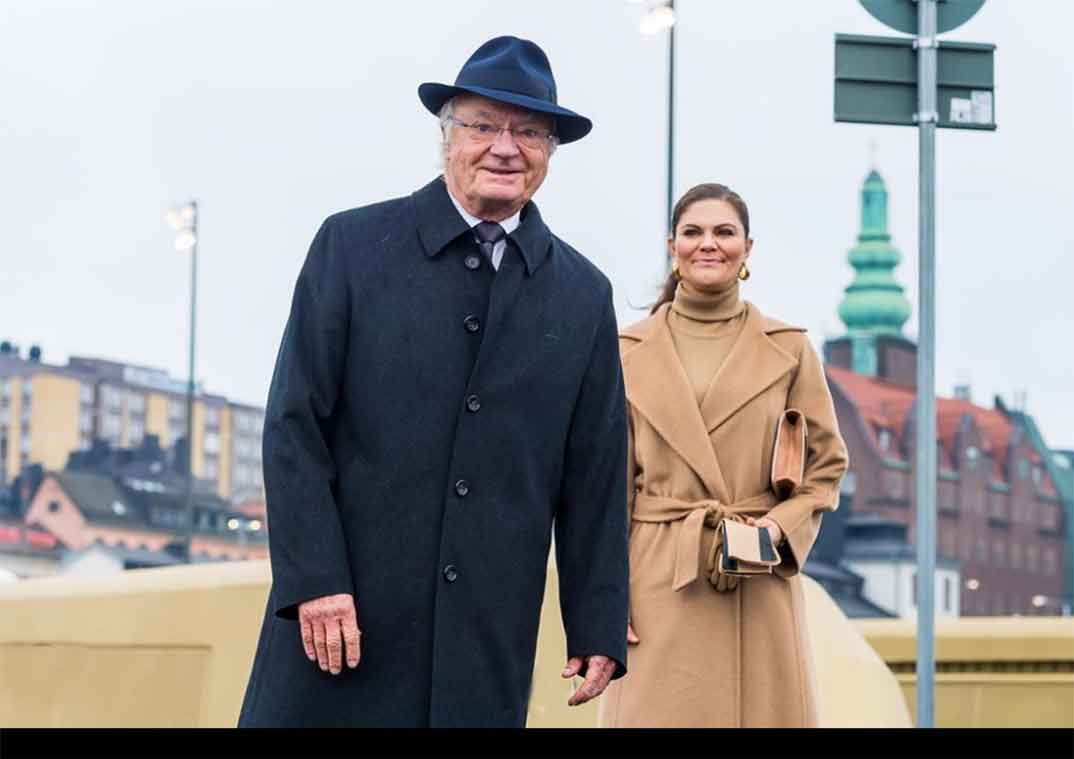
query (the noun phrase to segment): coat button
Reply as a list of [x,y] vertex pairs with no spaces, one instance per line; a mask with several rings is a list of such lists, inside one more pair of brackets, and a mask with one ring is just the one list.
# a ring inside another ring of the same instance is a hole
[[463,479],[461,479],[456,482],[454,487],[456,494],[460,497],[466,497],[470,491],[469,485],[467,481]]
[[447,582],[452,583],[456,581],[458,577],[458,571],[454,565],[449,564],[443,568],[443,576]]
[[480,267],[481,263],[480,258],[474,254],[470,254],[465,257],[464,261],[464,265],[470,270],[476,270]]
[[479,319],[473,315],[467,315],[464,320],[464,327],[468,332],[475,333],[479,331],[481,324]]
[[481,402],[479,396],[475,394],[469,395],[466,400],[466,407],[469,412],[475,413],[481,409]]

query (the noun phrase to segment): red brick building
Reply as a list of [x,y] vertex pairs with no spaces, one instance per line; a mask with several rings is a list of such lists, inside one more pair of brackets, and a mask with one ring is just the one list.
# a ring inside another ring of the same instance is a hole
[[[1065,513],[1037,434],[1030,434],[1025,413],[1011,413],[998,397],[991,408],[973,404],[968,387],[956,389],[955,398],[937,398],[938,475],[937,496],[937,555],[959,561],[961,576],[960,610],[962,615],[1060,614],[1064,590]],[[872,171],[862,189],[862,230],[849,258],[857,274],[838,310],[849,334],[824,344],[826,368],[842,433],[850,451],[849,477],[854,491],[853,510],[857,513],[873,513],[906,525],[908,541],[913,544],[916,519],[914,463],[915,459],[916,345],[900,334],[911,309],[892,273],[900,258],[887,233],[887,194],[878,172]]]

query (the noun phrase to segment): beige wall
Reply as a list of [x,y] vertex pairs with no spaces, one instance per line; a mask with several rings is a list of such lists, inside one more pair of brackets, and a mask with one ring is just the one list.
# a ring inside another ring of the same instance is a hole
[[8,379],[10,383],[8,436],[7,440],[7,460],[0,463],[5,469],[6,480],[10,482],[19,474],[22,433],[21,432],[21,394],[22,378],[12,377]]
[[205,421],[205,406],[203,402],[195,400],[193,406],[192,457],[193,470],[196,477],[204,477],[204,443]]
[[231,495],[231,470],[233,441],[232,436],[232,410],[230,406],[225,406],[220,409],[220,419],[219,430],[220,434],[219,465],[219,474],[217,488],[217,495],[224,499],[229,499]]
[[59,375],[39,373],[33,376],[33,391],[31,417],[31,462],[42,464],[47,469],[62,469],[66,464],[69,454],[77,449],[79,444],[80,397],[80,382],[76,379]]
[[[935,632],[935,723],[937,727],[1051,727],[1074,728],[1074,617],[965,617],[955,620],[937,620]],[[857,620],[857,626],[896,674],[909,708],[915,710],[916,679],[913,671],[916,654],[915,626],[910,620]]]
[[158,435],[161,447],[169,447],[172,442],[169,437],[168,426],[168,397],[161,393],[147,393],[146,414],[146,434]]
[[[0,585],[0,724],[13,727],[87,726],[162,727],[227,727],[235,724],[248,677],[270,580],[267,560],[122,572],[108,577],[88,578],[65,576]],[[830,726],[907,726],[910,721],[893,675],[815,582],[806,580],[806,593],[819,681],[822,724]],[[550,565],[543,610],[528,724],[532,726],[587,727],[595,724],[595,702],[571,709],[565,705],[572,685],[559,676],[565,660],[565,644],[559,619],[554,566]]]

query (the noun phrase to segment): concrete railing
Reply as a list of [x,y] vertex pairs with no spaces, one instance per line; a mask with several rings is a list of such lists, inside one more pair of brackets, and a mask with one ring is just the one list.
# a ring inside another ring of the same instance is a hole
[[[937,620],[935,631],[935,724],[939,727],[1053,727],[1074,728],[1074,617],[970,617],[953,620]],[[856,624],[898,679],[910,709],[915,709],[915,676],[916,642],[915,625],[911,620],[858,620]]]
[[[104,577],[54,577],[0,584],[0,726],[187,726],[216,727],[234,725],[250,669],[270,577],[267,560],[131,571]],[[966,627],[966,634],[949,635],[948,625],[938,625],[940,671],[937,701],[940,720],[966,720],[955,724],[1070,725],[1074,683],[1069,667],[1074,658],[1074,620],[990,620],[955,621],[952,631]],[[910,726],[910,715],[902,690],[912,686],[912,676],[903,670],[913,659],[912,628],[900,622],[849,622],[819,586],[806,577],[807,610],[819,686],[820,718],[825,726]],[[589,727],[595,724],[595,703],[572,709],[565,705],[572,686],[558,676],[566,658],[554,569],[550,564],[529,716],[529,726]],[[1060,670],[989,673],[965,680],[972,672],[945,673],[943,662],[1039,662],[1054,661]],[[968,686],[982,708],[959,709]],[[1003,719],[990,706],[1014,698]],[[995,629],[1003,640],[999,650],[990,643]],[[949,688],[945,677],[962,677]],[[1018,651],[1035,652],[1017,659]],[[1058,719],[1064,707],[1067,722]]]

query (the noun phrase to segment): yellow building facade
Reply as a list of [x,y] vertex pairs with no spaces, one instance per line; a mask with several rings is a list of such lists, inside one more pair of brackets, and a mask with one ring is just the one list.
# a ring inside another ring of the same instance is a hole
[[[170,448],[187,433],[185,383],[157,370],[98,359],[72,357],[67,366],[54,366],[10,352],[0,354],[0,479],[9,483],[26,467],[36,463],[51,471],[63,469],[71,453],[89,449],[96,437],[118,448],[139,447],[149,435],[156,435],[162,448]],[[192,468],[197,477],[213,482],[219,497],[236,501],[264,500],[261,464],[261,437],[264,409],[198,391],[193,408]]]

